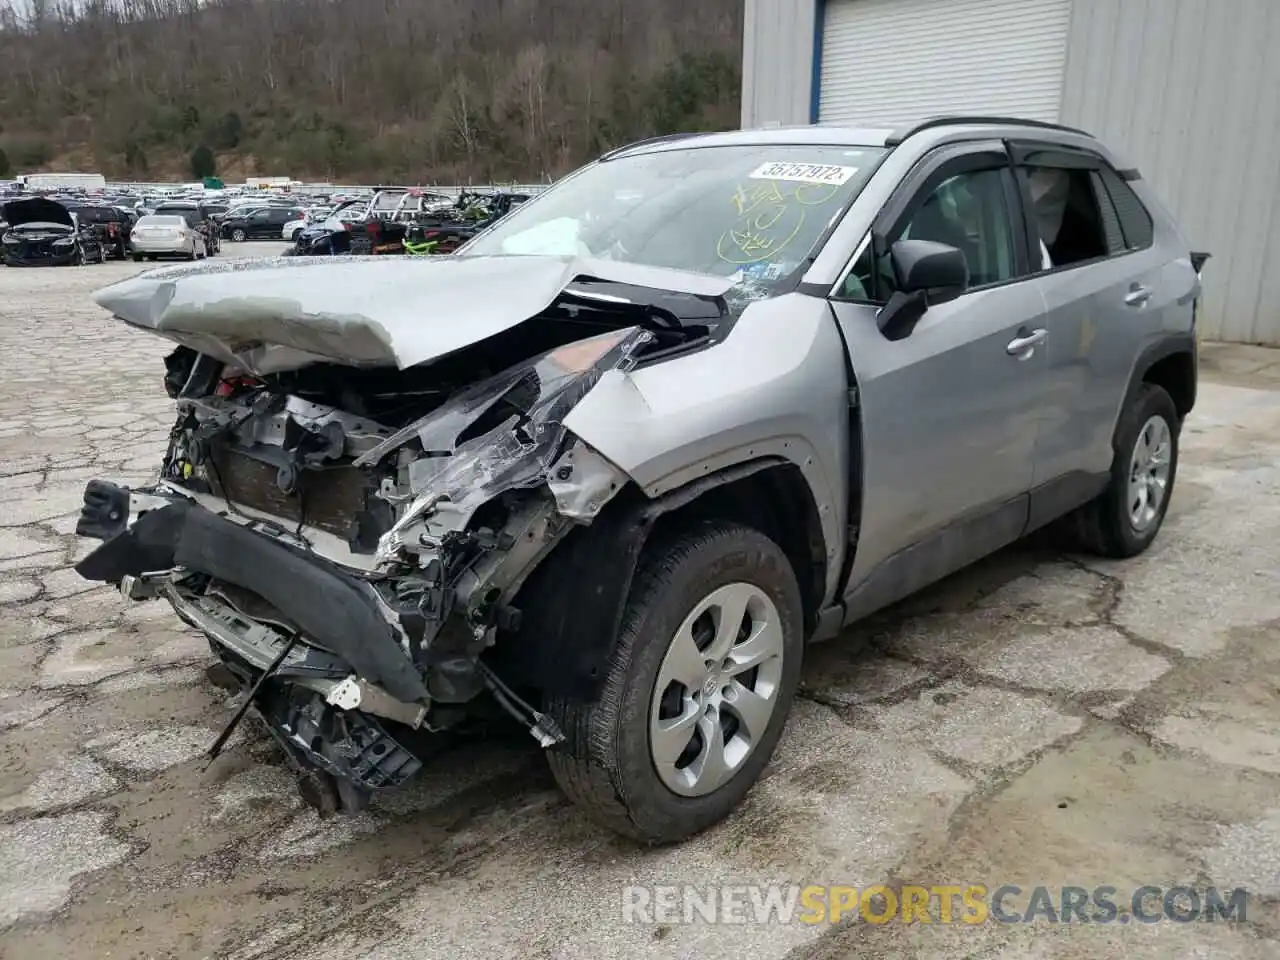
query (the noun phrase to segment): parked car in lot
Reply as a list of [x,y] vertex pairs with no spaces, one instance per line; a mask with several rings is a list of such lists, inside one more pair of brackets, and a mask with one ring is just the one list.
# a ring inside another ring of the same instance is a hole
[[220,252],[220,225],[214,209],[199,201],[183,200],[170,200],[157,204],[153,212],[158,215],[178,215],[184,218],[189,225],[200,233],[207,255],[214,256]]
[[137,599],[160,596],[204,635],[304,777],[305,795],[324,810],[358,810],[374,790],[401,784],[427,761],[429,736],[505,710],[544,746],[559,784],[597,822],[646,842],[678,841],[726,817],[759,777],[780,738],[797,686],[806,641],[833,637],[846,625],[1061,517],[1081,547],[1117,559],[1144,552],[1160,530],[1176,479],[1180,430],[1197,399],[1196,318],[1202,264],[1141,176],[1086,132],[1031,121],[956,118],[890,131],[820,127],[665,137],[615,150],[513,211],[448,257],[319,260],[153,271],[100,290],[95,299],[123,321],[177,341],[164,376],[179,411],[156,483],[136,489],[91,480],[77,533],[104,541],[76,569]]
[[295,233],[292,254],[297,256],[340,255],[351,253],[352,228],[358,228],[368,217],[368,201],[356,199],[342,202],[329,211],[323,219],[307,224]]
[[265,207],[242,214],[228,213],[222,224],[221,230],[223,238],[238,242],[255,239],[280,239],[284,224],[302,218],[302,211],[296,207]]
[[138,262],[144,259],[153,260],[163,257],[177,257],[189,260],[204,259],[207,255],[204,237],[200,230],[189,223],[185,217],[179,214],[156,214],[141,218],[133,229],[131,238],[133,259]]
[[332,211],[333,208],[317,206],[301,211],[299,216],[286,222],[281,229],[280,238],[291,242],[296,242],[299,234],[305,229],[314,224],[321,223],[326,220]]
[[93,230],[97,238],[106,251],[108,258],[127,259],[130,253],[129,238],[134,220],[124,209],[108,204],[79,204],[68,207],[80,224]]
[[92,262],[105,262],[107,255],[106,247],[92,226],[80,223],[77,217],[67,206],[47,198],[35,197],[4,203],[2,216],[8,225],[0,238],[5,266],[27,266],[83,265]]
[[295,242],[299,233],[308,226],[311,221],[305,214],[295,219],[290,220],[285,223],[281,229],[280,238],[291,242]]

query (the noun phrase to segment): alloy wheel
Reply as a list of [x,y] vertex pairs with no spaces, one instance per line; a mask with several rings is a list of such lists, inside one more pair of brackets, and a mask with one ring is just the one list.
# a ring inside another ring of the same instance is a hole
[[741,581],[723,586],[699,600],[676,632],[659,669],[650,707],[649,738],[652,759],[661,781],[676,794],[690,797],[708,795],[732,779],[761,741],[777,706],[783,663],[784,640],[780,614],[772,599],[759,587]]
[[1169,425],[1162,416],[1156,415],[1148,419],[1138,434],[1131,457],[1127,500],[1130,521],[1135,531],[1144,532],[1154,524],[1159,516],[1167,491],[1171,465],[1172,435]]

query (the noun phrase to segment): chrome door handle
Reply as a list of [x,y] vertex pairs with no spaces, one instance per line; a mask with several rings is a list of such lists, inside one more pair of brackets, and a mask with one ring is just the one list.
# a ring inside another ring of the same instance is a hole
[[1136,286],[1131,287],[1130,291],[1124,298],[1125,304],[1129,306],[1141,306],[1147,303],[1152,297],[1152,290],[1148,287]]
[[1034,331],[1026,336],[1016,338],[1009,342],[1006,349],[1009,355],[1025,359],[1030,356],[1034,348],[1046,339],[1048,331],[1042,328]]

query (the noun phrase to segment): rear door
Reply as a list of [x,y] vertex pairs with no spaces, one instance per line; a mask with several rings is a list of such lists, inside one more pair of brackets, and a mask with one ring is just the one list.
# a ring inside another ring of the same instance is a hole
[[[1024,220],[1009,155],[1001,142],[945,146],[924,159],[901,184],[856,253],[847,276],[837,287],[832,307],[845,335],[858,387],[864,449],[853,482],[862,484],[863,508],[850,593],[891,557],[902,566],[898,596],[1021,535],[1027,516],[1026,503],[1033,476],[1032,461],[1044,399],[1045,339],[1042,296],[1028,277]],[[971,289],[956,299],[930,307],[909,337],[891,343],[879,332],[875,317],[893,289],[888,250],[901,238],[934,240],[962,248],[969,266]]]
[[1026,212],[1029,254],[1047,310],[1046,420],[1035,451],[1035,488],[1032,525],[1038,525],[1092,497],[1104,486],[1111,466],[1113,426],[1137,356],[1164,328],[1165,312],[1175,308],[1179,292],[1163,280],[1163,256],[1153,243],[1151,217],[1120,175],[1095,153],[1047,143],[1021,142],[1012,145]]

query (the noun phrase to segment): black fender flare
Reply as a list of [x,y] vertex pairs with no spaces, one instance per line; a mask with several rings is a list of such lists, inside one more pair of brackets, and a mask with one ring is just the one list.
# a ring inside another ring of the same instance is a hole
[[575,528],[527,578],[513,604],[522,612],[518,628],[500,638],[490,656],[493,668],[512,685],[533,687],[549,695],[590,702],[598,696],[614,654],[626,604],[642,552],[659,517],[694,501],[708,491],[789,462],[771,457],[746,462],[712,473],[650,500],[636,487],[625,488],[591,524]]
[[1139,352],[1132,367],[1124,397],[1113,422],[1113,437],[1114,426],[1137,394],[1148,372],[1159,362],[1177,354],[1187,354],[1192,358],[1193,372],[1187,411],[1194,407],[1198,378],[1198,350],[1196,336],[1190,332],[1167,332]]

